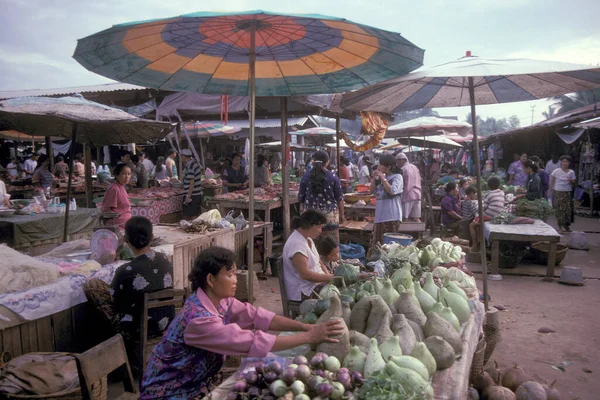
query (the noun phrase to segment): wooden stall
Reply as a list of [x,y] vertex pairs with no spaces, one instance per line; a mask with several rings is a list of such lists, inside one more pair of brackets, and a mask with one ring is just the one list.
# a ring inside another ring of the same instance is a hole
[[[273,233],[273,223],[255,222],[254,231],[255,238],[259,237],[263,240],[262,257],[263,271],[266,271],[268,260],[272,253]],[[247,256],[247,249],[249,238],[249,228],[245,228],[235,233],[235,243],[236,265],[239,267],[246,264]],[[255,256],[254,260],[261,259],[256,257]]]

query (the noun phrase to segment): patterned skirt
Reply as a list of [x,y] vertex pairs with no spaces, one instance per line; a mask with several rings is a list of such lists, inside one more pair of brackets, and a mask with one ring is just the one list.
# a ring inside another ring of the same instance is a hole
[[571,223],[572,219],[572,195],[570,191],[554,191],[552,199],[556,217],[558,225],[562,227],[569,227]]

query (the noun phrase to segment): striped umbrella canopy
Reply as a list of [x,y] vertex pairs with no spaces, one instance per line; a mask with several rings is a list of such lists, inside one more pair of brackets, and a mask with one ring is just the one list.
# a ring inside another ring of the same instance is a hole
[[262,11],[248,11],[236,13],[199,12],[170,18],[121,24],[79,40],[73,57],[88,70],[118,81],[172,91],[189,91],[215,94],[250,95],[250,53],[256,55],[256,96],[283,96],[345,92],[366,86],[410,72],[422,65],[424,51],[398,34],[351,22],[345,19],[315,14],[278,14]]
[[[424,68],[400,77],[363,89],[343,95],[340,106],[344,109],[358,111],[374,111],[392,113],[425,108],[450,107],[505,103],[540,99],[578,91],[593,89],[600,86],[600,68],[585,65],[524,59],[487,59],[468,55],[466,57],[430,68]],[[469,93],[469,78],[473,79],[474,99],[472,103]]]
[[[341,102],[342,108],[359,111],[364,110],[392,113],[423,108],[471,106],[473,143],[475,154],[479,154],[479,145],[477,135],[476,105],[516,102],[545,98],[600,87],[600,68],[584,65],[523,59],[503,59],[474,57],[468,51],[465,57],[431,68],[423,69],[343,96]],[[480,221],[484,221],[481,187],[481,169],[479,157],[475,157],[477,181],[479,214]],[[481,263],[483,267],[483,285],[485,308],[488,309],[487,266],[485,246],[481,245]],[[485,243],[484,229],[480,229],[481,233],[480,242]],[[490,279],[501,279],[501,275],[492,275]]]
[[305,129],[296,131],[290,131],[289,134],[300,135],[336,135],[337,131],[334,129],[329,128],[325,127],[313,127]]

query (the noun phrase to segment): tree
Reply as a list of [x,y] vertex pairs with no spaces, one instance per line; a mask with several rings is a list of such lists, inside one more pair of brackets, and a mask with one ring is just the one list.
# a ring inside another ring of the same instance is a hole
[[[488,136],[493,134],[507,131],[515,129],[520,126],[520,122],[519,118],[515,114],[508,119],[504,118],[500,119],[496,119],[493,117],[489,117],[484,120],[479,116],[477,116],[478,132],[479,136]],[[466,122],[472,123],[471,114],[472,113],[468,113],[466,117]]]
[[549,106],[548,107],[548,111],[543,111],[542,114],[546,120],[554,117],[556,114],[557,104],[553,104]]
[[594,90],[589,90],[572,93],[570,94],[552,97],[552,100],[558,102],[554,105],[558,108],[557,114],[559,114],[574,110],[578,108],[593,104],[600,101],[600,89],[592,89]]

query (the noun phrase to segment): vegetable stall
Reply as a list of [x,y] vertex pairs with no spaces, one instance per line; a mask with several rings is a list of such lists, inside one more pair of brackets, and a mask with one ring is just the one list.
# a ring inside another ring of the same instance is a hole
[[337,282],[323,287],[318,294],[319,298],[302,301],[299,319],[310,324],[325,322],[332,319],[341,319],[346,327],[336,343],[322,343],[313,347],[306,345],[253,362],[242,361],[242,367],[207,397],[213,400],[233,400],[259,397],[264,399],[287,398],[295,400],[350,399],[453,399],[466,398],[472,361],[482,332],[484,311],[474,279],[464,267],[462,248],[435,238],[429,244],[424,240],[406,247],[393,243],[380,247],[377,255],[380,260],[368,264],[378,275],[365,281],[358,279],[362,269],[355,264],[343,263],[336,270]]

